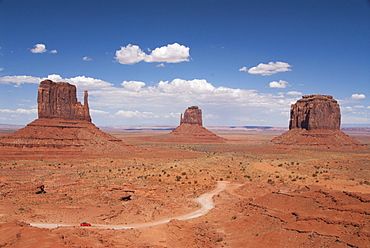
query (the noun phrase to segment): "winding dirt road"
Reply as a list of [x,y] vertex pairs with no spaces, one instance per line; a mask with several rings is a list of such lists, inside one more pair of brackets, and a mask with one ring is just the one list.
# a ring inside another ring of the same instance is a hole
[[[141,228],[159,225],[162,224],[167,223],[174,219],[181,220],[186,220],[196,218],[206,214],[212,209],[214,209],[213,196],[226,189],[226,186],[230,183],[226,181],[218,181],[217,188],[207,193],[203,194],[194,200],[201,205],[201,208],[193,212],[179,216],[175,217],[168,218],[163,220],[151,222],[126,225],[100,225],[96,224],[92,225],[96,228],[109,229],[124,229]],[[72,227],[76,225],[62,224],[56,224],[34,223],[29,224],[34,227],[45,228],[69,227]]]

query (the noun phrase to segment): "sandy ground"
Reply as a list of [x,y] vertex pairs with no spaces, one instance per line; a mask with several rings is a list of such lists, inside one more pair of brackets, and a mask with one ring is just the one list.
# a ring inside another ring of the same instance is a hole
[[[103,157],[97,157],[62,151],[51,154],[43,150],[0,150],[0,247],[370,247],[370,149],[349,150],[280,149],[265,143],[279,134],[270,132],[216,133],[228,140],[224,143],[216,144],[154,142],[146,138],[159,132],[115,133],[115,136],[134,147],[130,152]],[[370,144],[370,134],[357,132],[350,135],[366,144]],[[48,227],[59,226],[53,229],[32,227],[29,223],[37,223]],[[219,182],[231,182],[221,191],[217,191]],[[93,223],[91,227],[80,227],[78,223],[85,222]],[[199,203],[199,197],[206,197],[209,204]],[[36,194],[42,184],[46,193]],[[164,224],[150,225],[164,220]],[[135,227],[126,230],[122,227]],[[110,229],[101,229],[110,225]],[[131,200],[124,200],[129,195]]]

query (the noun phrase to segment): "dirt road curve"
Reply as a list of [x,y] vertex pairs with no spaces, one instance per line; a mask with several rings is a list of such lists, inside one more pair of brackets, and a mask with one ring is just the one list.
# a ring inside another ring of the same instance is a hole
[[[212,201],[213,196],[224,190],[229,182],[225,181],[218,181],[217,188],[207,193],[203,194],[194,200],[201,205],[201,208],[193,212],[183,215],[169,218],[164,220],[152,222],[145,223],[141,223],[126,225],[101,225],[93,224],[94,228],[111,229],[122,229],[141,228],[153,226],[162,224],[167,223],[173,219],[184,220],[195,218],[199,217],[208,213],[214,207],[213,200]],[[76,225],[60,224],[56,224],[48,223],[50,224],[40,223],[30,223],[30,225],[34,227],[45,228],[52,228],[74,226]]]

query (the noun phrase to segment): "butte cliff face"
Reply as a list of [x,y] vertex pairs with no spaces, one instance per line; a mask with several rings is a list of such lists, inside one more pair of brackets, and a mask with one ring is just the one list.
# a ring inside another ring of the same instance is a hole
[[84,105],[77,101],[76,90],[76,86],[63,82],[57,82],[55,83],[50,80],[46,80],[41,82],[38,90],[38,96],[37,100],[38,104],[38,118],[61,118],[69,120],[85,120],[91,122],[88,104],[88,95],[87,91],[84,91]]
[[340,119],[341,121],[340,107],[336,100],[334,100],[332,96],[326,95],[308,95],[291,105],[290,116],[289,131],[273,139],[271,142],[280,145],[284,145],[302,147],[329,148],[357,148],[365,146],[351,137],[340,131]]
[[336,100],[333,99],[332,96],[324,95],[307,95],[300,99],[295,104],[291,105],[289,129],[299,128],[308,130],[319,129],[339,130],[340,128],[341,115],[340,112],[340,107]]
[[185,110],[184,115],[181,114],[180,121],[180,125],[183,124],[191,124],[198,125],[202,126],[202,110],[197,107],[199,106],[192,106]]
[[183,116],[181,113],[180,121],[180,125],[172,131],[169,135],[169,140],[180,142],[200,142],[211,143],[216,142],[214,143],[224,142],[224,138],[218,136],[212,132],[203,127],[202,122],[202,110],[197,107],[199,106],[192,106],[185,110]]
[[0,147],[7,148],[21,148],[23,153],[27,149],[33,149],[32,152],[36,149],[41,149],[44,153],[51,154],[56,151],[61,152],[61,151],[70,153],[87,152],[92,155],[110,152],[117,153],[117,151],[122,151],[122,148],[127,145],[113,136],[103,132],[93,124],[89,113],[88,98],[88,94],[85,90],[84,99],[84,105],[77,101],[76,92],[76,87],[68,83],[60,82],[53,82],[49,80],[41,81],[38,91],[38,112],[39,118],[30,123],[25,127],[11,134],[4,136],[0,139]]

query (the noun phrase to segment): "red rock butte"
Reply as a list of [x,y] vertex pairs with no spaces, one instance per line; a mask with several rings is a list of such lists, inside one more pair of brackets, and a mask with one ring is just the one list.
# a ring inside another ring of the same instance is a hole
[[283,145],[303,147],[332,148],[358,148],[366,146],[351,137],[340,131],[340,122],[341,120],[340,107],[336,100],[332,96],[326,95],[306,95],[295,103],[291,105],[290,116],[289,131],[273,139],[271,142],[279,145]]
[[88,94],[86,90],[84,93],[84,105],[77,101],[76,92],[76,87],[68,83],[60,82],[53,82],[49,80],[41,81],[38,91],[38,119],[30,123],[25,127],[11,134],[4,136],[0,139],[0,146],[4,148],[14,147],[15,148],[50,149],[56,148],[60,150],[70,150],[74,152],[83,151],[97,153],[111,152],[126,146],[122,141],[102,131],[91,122],[88,103]]
[[180,121],[180,125],[172,131],[169,135],[179,138],[184,141],[201,142],[211,143],[216,142],[224,142],[224,138],[218,136],[212,132],[203,127],[202,120],[202,110],[197,107],[199,106],[192,106],[185,110],[184,115],[181,114]]

